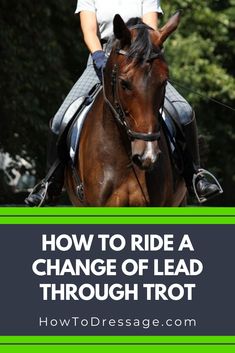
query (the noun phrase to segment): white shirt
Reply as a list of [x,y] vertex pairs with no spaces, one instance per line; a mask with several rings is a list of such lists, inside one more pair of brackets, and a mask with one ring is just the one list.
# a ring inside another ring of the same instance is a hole
[[163,13],[160,4],[160,0],[77,0],[77,7],[75,13],[78,13],[82,11],[90,11],[95,13],[97,19],[99,30],[99,37],[102,39],[108,39],[113,33],[113,19],[115,14],[119,14],[125,22],[134,17],[143,17],[143,15],[149,12],[154,12]]

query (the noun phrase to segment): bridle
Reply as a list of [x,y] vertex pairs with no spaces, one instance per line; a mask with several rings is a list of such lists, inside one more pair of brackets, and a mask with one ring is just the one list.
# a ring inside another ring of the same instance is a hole
[[[158,131],[154,133],[145,133],[133,131],[129,126],[126,120],[126,114],[124,110],[120,101],[118,86],[118,72],[119,68],[118,64],[114,64],[111,75],[111,82],[113,98],[113,105],[107,97],[105,88],[104,75],[103,76],[103,92],[104,100],[111,110],[116,120],[120,126],[124,128],[128,137],[130,141],[137,140],[142,140],[148,142],[158,141],[161,136],[161,125]],[[144,58],[146,62],[151,61],[157,58],[162,55],[163,49],[158,52],[150,52],[146,58]],[[123,55],[129,57],[128,52],[116,47],[115,52],[118,55]],[[148,26],[141,24],[133,26],[129,29],[140,28],[148,28]],[[160,110],[163,110],[163,101],[161,106]],[[161,117],[162,115],[160,112],[159,116]],[[149,27],[150,30],[153,29]]]

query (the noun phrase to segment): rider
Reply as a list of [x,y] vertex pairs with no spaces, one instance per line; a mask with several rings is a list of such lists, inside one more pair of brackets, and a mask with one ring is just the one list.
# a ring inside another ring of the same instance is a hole
[[[113,0],[110,4],[110,0],[78,0],[75,13],[80,15],[81,28],[84,36],[85,43],[91,54],[89,56],[86,69],[71,90],[56,114],[53,120],[52,129],[53,132],[57,131],[63,118],[64,114],[70,105],[79,97],[85,96],[101,79],[101,71],[105,66],[107,59],[105,52],[105,44],[112,35],[113,31],[113,18],[116,13],[120,14],[125,22],[132,17],[141,17],[144,23],[157,30],[158,15],[163,13],[160,4],[160,0]],[[206,199],[220,192],[219,186],[215,183],[209,181],[203,173],[197,174],[200,168],[197,129],[194,113],[191,107],[187,102],[176,90],[169,82],[166,87],[166,99],[171,105],[173,110],[176,111],[181,123],[185,136],[186,143],[185,156],[185,170],[184,177],[189,191],[193,192],[193,184],[192,179],[195,178],[196,193],[200,199]],[[49,203],[61,193],[64,181],[64,165],[61,161],[54,169],[47,183],[42,181],[25,200],[26,204],[30,206],[38,206],[44,203]]]

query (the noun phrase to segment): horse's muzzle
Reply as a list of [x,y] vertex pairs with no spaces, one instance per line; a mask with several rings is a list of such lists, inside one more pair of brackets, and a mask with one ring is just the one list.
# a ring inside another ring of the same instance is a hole
[[157,154],[155,159],[145,158],[145,159],[139,155],[134,155],[132,158],[133,163],[137,165],[140,169],[144,170],[149,171],[153,170],[156,165],[157,162],[161,154],[161,152],[160,150],[158,154]]
[[137,165],[140,169],[145,170],[152,170],[156,165],[158,161],[161,154],[161,152],[158,146],[158,142],[147,142],[147,143],[142,141],[142,143],[136,141],[136,144],[134,141],[132,144],[132,162]]

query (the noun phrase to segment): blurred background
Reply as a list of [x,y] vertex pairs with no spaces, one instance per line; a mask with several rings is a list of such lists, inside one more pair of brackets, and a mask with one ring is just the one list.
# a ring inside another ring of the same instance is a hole
[[[26,195],[39,180],[44,177],[46,169],[46,156],[49,122],[70,89],[83,70],[88,55],[81,36],[78,18],[73,15],[76,5],[76,0],[52,0],[48,1],[22,0],[0,0],[0,205],[22,205]],[[165,55],[170,67],[170,78],[175,87],[186,97],[195,110],[197,118],[201,143],[202,166],[215,173],[222,185],[225,194],[207,203],[208,206],[235,206],[235,111],[211,101],[209,97],[235,108],[235,39],[235,0],[214,0],[210,1],[180,0],[166,0],[161,2],[165,14],[160,21],[160,26],[178,9],[184,10],[179,30],[165,44]],[[66,198],[61,198],[61,204],[67,204]]]

